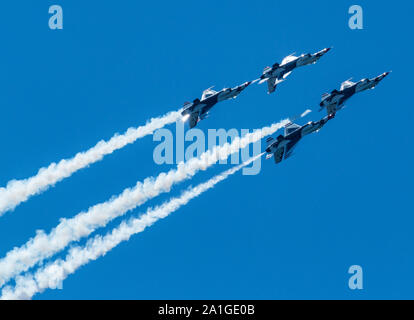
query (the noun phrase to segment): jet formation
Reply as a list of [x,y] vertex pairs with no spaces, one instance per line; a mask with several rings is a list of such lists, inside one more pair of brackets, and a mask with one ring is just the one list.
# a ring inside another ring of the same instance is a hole
[[372,79],[363,79],[356,83],[349,80],[342,83],[340,91],[334,90],[329,94],[327,93],[322,96],[322,101],[320,104],[321,109],[326,108],[327,112],[327,116],[316,122],[310,122],[302,126],[300,126],[294,123],[289,123],[285,128],[284,135],[278,136],[276,140],[271,137],[266,140],[267,144],[266,152],[267,154],[266,158],[269,159],[273,156],[276,164],[292,156],[293,150],[301,139],[305,136],[312,133],[317,133],[327,122],[335,117],[336,112],[344,108],[344,103],[356,93],[374,88],[391,72],[386,72]]
[[[365,78],[355,83],[349,79],[341,84],[340,90],[334,90],[330,93],[323,94],[320,104],[320,111],[326,109],[327,115],[318,121],[312,121],[302,126],[291,122],[285,126],[283,135],[279,135],[276,139],[269,137],[266,141],[267,144],[266,151],[268,159],[273,157],[276,164],[292,156],[294,149],[302,138],[312,133],[316,133],[320,131],[322,127],[335,117],[337,112],[344,108],[344,104],[355,94],[367,90],[375,88],[390,72],[386,72],[372,79]],[[246,82],[233,88],[225,88],[220,91],[214,91],[212,86],[203,92],[201,99],[196,99],[191,102],[185,102],[182,113],[182,121],[189,121],[189,127],[193,128],[197,125],[199,121],[207,118],[211,110],[217,103],[225,100],[234,99],[251,84],[256,82],[261,83],[267,82],[269,94],[274,92],[278,84],[284,81],[291,73],[295,69],[299,67],[314,64],[332,48],[326,48],[313,54],[307,53],[297,57],[293,54],[284,58],[281,63],[274,63],[272,67],[266,67],[259,79]]]

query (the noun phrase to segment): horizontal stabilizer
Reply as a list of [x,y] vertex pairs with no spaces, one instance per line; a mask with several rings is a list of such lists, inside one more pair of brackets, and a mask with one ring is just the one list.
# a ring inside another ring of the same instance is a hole
[[323,101],[328,97],[331,95],[328,93],[324,93],[322,96],[321,101]]
[[263,74],[272,70],[272,68],[268,66],[266,66],[263,70]]
[[266,143],[268,146],[273,143],[274,139],[275,138],[270,137],[266,139]]

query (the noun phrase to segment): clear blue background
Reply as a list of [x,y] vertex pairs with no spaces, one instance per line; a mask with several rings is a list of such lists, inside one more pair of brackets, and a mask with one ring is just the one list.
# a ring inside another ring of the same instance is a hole
[[[64,282],[63,290],[49,290],[35,298],[42,299],[290,299],[346,299],[413,298],[414,276],[412,185],[413,176],[412,32],[413,3],[409,1],[357,1],[364,8],[364,30],[350,30],[348,9],[355,1],[146,1],[9,1],[0,4],[1,47],[0,52],[0,185],[4,187],[9,180],[31,177],[41,167],[89,148],[99,141],[181,106],[183,102],[200,96],[202,91],[213,84],[219,89],[257,78],[263,69],[291,53],[315,52],[325,47],[335,47],[318,64],[298,69],[271,95],[266,95],[266,85],[249,87],[238,99],[216,105],[210,118],[200,123],[199,128],[258,128],[318,105],[322,94],[340,86],[341,82],[351,77],[357,80],[394,70],[375,90],[359,94],[347,103],[347,107],[318,134],[306,138],[296,151],[296,155],[278,167],[271,161],[263,161],[261,174],[251,177],[236,175],[100,259],[82,268]],[[138,181],[174,167],[154,165],[152,152],[157,143],[146,137],[65,180],[44,194],[34,197],[0,219],[0,256],[33,236],[36,229],[51,230],[62,217],[70,217],[94,204],[105,201]],[[64,12],[64,30],[54,32],[48,28],[48,7],[53,4],[62,5]],[[356,263],[364,268],[364,290],[356,292],[348,288],[348,268]],[[199,174],[190,183],[195,185],[229,167],[221,165]],[[315,111],[300,123],[324,116]],[[146,204],[151,206],[169,197],[164,195]],[[176,196],[189,182],[172,189]],[[143,212],[145,205],[133,213]]]

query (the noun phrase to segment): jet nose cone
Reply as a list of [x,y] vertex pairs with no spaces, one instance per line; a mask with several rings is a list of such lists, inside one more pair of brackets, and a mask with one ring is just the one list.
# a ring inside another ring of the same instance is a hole
[[391,73],[389,72],[384,72],[383,74],[378,77],[378,78],[382,80],[383,79],[389,75]]

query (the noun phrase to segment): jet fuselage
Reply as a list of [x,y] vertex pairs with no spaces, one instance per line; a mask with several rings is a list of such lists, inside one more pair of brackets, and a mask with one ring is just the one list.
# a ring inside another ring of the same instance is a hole
[[378,84],[383,79],[390,73],[386,72],[379,76],[372,79],[368,79],[366,78],[359,81],[351,85],[340,90],[334,90],[323,99],[320,104],[321,108],[331,105],[335,105],[335,112],[343,108],[344,103],[349,99],[356,93],[375,88]]
[[279,65],[277,62],[271,68],[269,67],[265,69],[260,79],[272,78],[276,78],[280,80],[288,73],[292,72],[296,68],[298,67],[316,63],[322,56],[328,52],[332,48],[326,48],[314,54],[306,53],[308,54],[303,54],[295,59],[284,64]]
[[191,103],[186,103],[182,112],[182,116],[194,115],[202,120],[206,117],[208,112],[219,102],[237,97],[245,88],[251,84],[251,82],[246,82],[234,88],[225,88],[218,92],[208,89],[204,91],[202,99],[196,99]]
[[312,121],[300,127],[296,130],[288,134],[278,136],[276,140],[267,147],[265,151],[269,154],[274,153],[278,149],[285,146],[289,149],[292,149],[294,145],[296,145],[303,137],[321,129],[332,117],[328,116],[316,122]]

